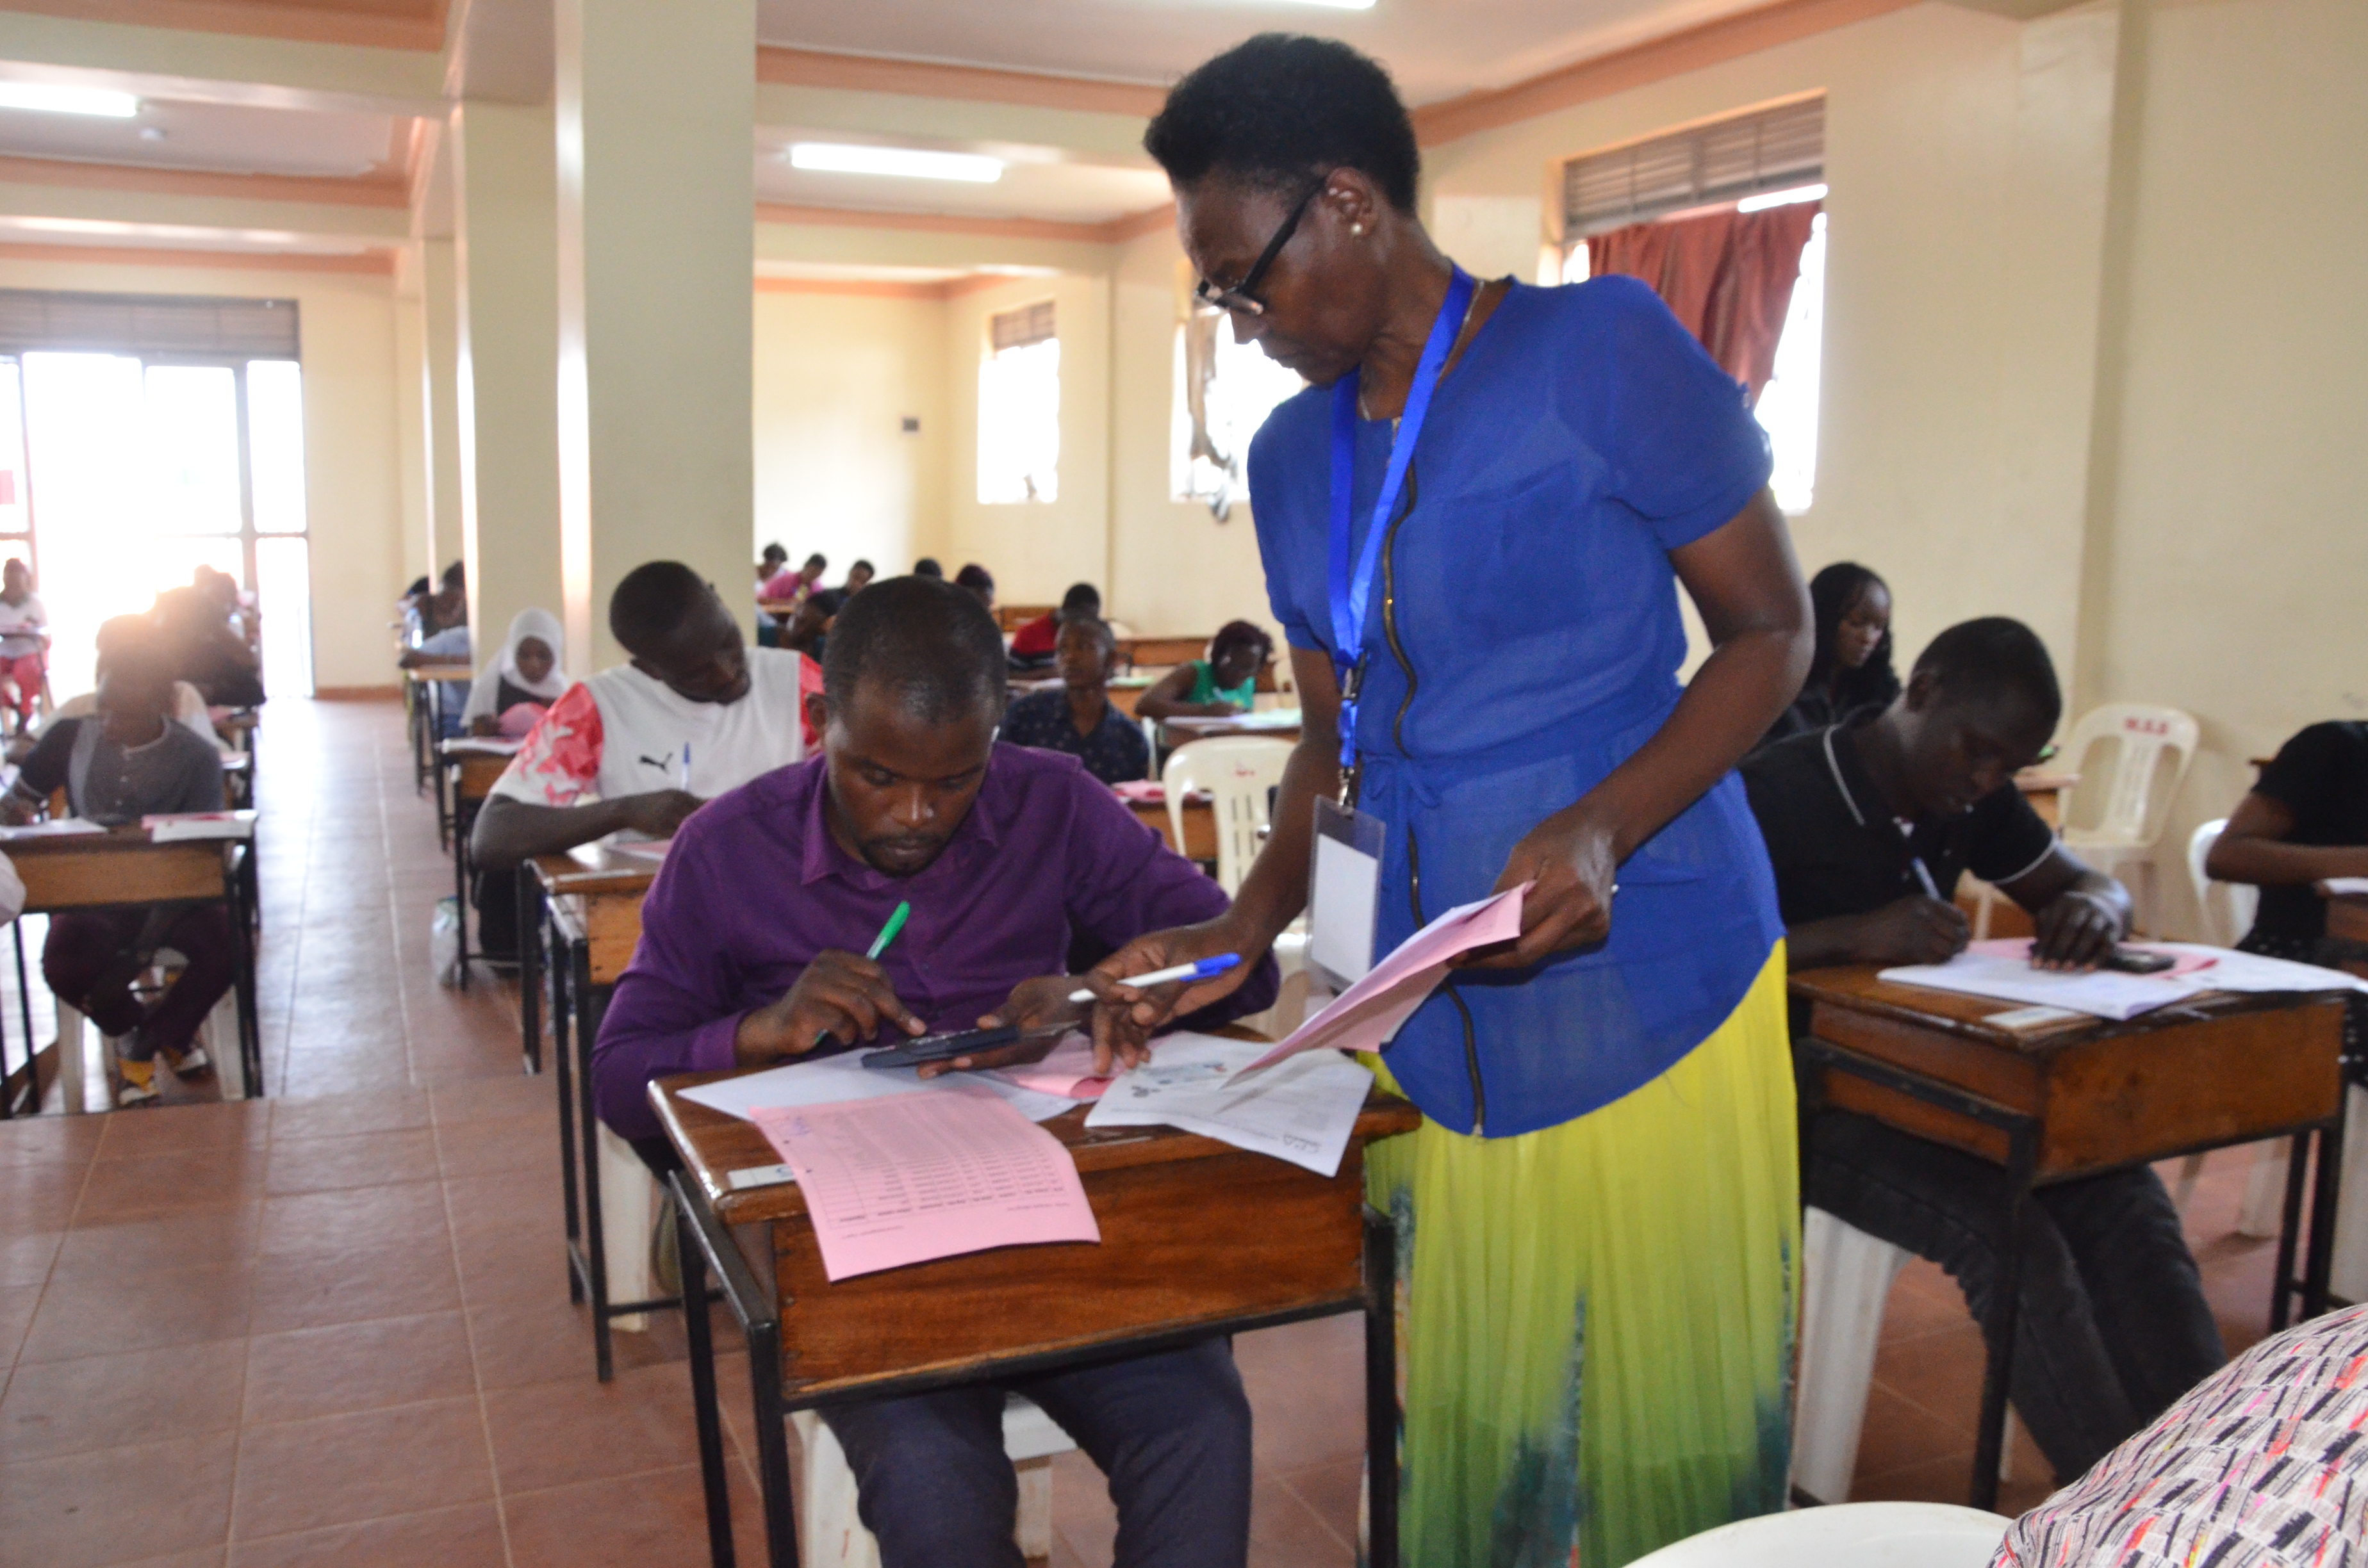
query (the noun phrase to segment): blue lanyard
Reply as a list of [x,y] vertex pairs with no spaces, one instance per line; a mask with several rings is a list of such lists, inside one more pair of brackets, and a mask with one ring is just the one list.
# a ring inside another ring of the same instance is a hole
[[1395,434],[1366,540],[1351,577],[1350,561],[1360,373],[1351,372],[1336,381],[1333,395],[1329,595],[1334,637],[1333,663],[1340,689],[1341,767],[1345,774],[1353,774],[1363,652],[1363,632],[1373,577],[1391,516],[1395,509],[1438,381],[1460,333],[1475,289],[1474,279],[1457,267],[1420,358]]

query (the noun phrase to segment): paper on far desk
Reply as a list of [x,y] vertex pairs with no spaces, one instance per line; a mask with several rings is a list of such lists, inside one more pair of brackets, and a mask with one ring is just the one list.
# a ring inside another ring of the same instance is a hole
[[2320,880],[2316,885],[2317,891],[2325,897],[2349,897],[2368,896],[2368,877],[2339,877]]
[[1168,725],[1181,732],[1224,728],[1247,731],[1285,730],[1302,727],[1302,710],[1292,708],[1248,711],[1226,716],[1180,716],[1165,721]]
[[1295,1164],[1329,1178],[1337,1173],[1350,1133],[1373,1082],[1372,1073],[1352,1060],[1328,1054],[1298,1058],[1246,1080],[1235,1079],[1264,1048],[1261,1043],[1183,1032],[1156,1040],[1152,1062],[1119,1075],[1085,1119],[1087,1127],[1167,1125]]
[[1884,981],[2006,1001],[2066,1008],[2113,1020],[2124,1020],[2206,992],[2303,993],[2368,989],[2368,982],[2342,971],[2192,944],[2150,943],[2145,946],[2180,958],[2193,955],[2214,960],[2208,967],[2157,975],[2135,975],[2105,971],[2074,973],[2033,970],[2026,958],[1964,953],[1945,964],[1898,967],[1879,971]]
[[646,860],[655,864],[662,864],[674,841],[670,836],[665,839],[631,841],[614,840],[608,846],[614,853],[630,858]]
[[930,1092],[985,1094],[1011,1104],[1030,1120],[1045,1120],[1074,1108],[1074,1100],[999,1081],[990,1074],[951,1074],[923,1082],[913,1068],[887,1072],[861,1067],[862,1051],[850,1051],[718,1080],[682,1090],[682,1097],[746,1120],[758,1107],[789,1108]]
[[0,827],[0,843],[54,837],[76,836],[105,834],[108,830],[104,825],[85,819],[69,817],[44,821],[18,826]]
[[253,839],[255,833],[255,819],[251,812],[222,811],[219,812],[145,815],[141,820],[153,843],[211,839]]
[[1273,1049],[1242,1067],[1235,1076],[1262,1070],[1299,1052],[1321,1047],[1379,1052],[1444,978],[1450,960],[1470,949],[1514,938],[1520,931],[1523,889],[1517,889],[1448,910],[1373,965],[1364,976]]
[[973,1095],[921,1094],[786,1108],[759,1108],[753,1118],[803,1186],[827,1276],[831,1280],[999,1246],[1101,1239],[1068,1149],[1003,1102]]

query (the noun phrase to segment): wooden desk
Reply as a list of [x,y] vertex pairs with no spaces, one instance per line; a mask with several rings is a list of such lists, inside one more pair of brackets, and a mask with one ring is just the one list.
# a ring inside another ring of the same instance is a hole
[[[13,839],[0,845],[26,889],[24,914],[49,914],[81,908],[177,901],[222,903],[233,928],[238,1035],[235,1059],[217,1069],[237,1081],[223,1085],[240,1097],[259,1097],[264,1092],[249,897],[252,850],[246,839],[209,839],[154,843],[145,829],[133,824],[99,834]],[[38,1084],[37,1056],[19,923],[17,933],[21,1020],[25,1030],[28,1077]],[[0,1093],[0,1118],[8,1115],[18,1086],[11,1080]],[[239,812],[252,833],[254,812]]]
[[472,668],[463,662],[423,665],[404,669],[415,751],[416,790],[433,780],[440,847],[448,845],[450,823],[443,771],[434,764],[437,752],[443,740],[444,684],[453,682],[467,684],[475,677]]
[[1247,736],[1274,739],[1289,744],[1298,742],[1302,733],[1302,727],[1295,722],[1284,726],[1268,725],[1224,720],[1167,721],[1160,727],[1160,742],[1163,751],[1173,752],[1195,742],[1223,737]]
[[[1797,971],[1791,980],[1804,1126],[1827,1106],[1857,1112],[2006,1167],[2006,1246],[1996,1301],[1985,1324],[1987,1355],[1971,1491],[1975,1507],[1994,1506],[2019,1293],[2019,1226],[2032,1187],[2273,1136],[2317,1131],[2321,1139],[2305,1277],[2300,1285],[2305,1316],[2325,1310],[2340,1145],[2343,997],[2340,993],[2293,996],[2207,994],[2119,1023],[2088,1017],[2024,1034],[1988,1022],[2019,1005],[1883,983],[1870,965]],[[2290,1176],[2270,1320],[2272,1331],[2285,1324],[2302,1197],[2301,1142]]]
[[[832,1282],[825,1277],[801,1188],[790,1184],[733,1191],[728,1173],[780,1159],[755,1126],[679,1097],[678,1089],[728,1074],[664,1079],[651,1085],[651,1098],[685,1169],[675,1175],[685,1303],[703,1308],[712,1267],[747,1337],[767,1540],[775,1568],[798,1562],[784,1425],[789,1411],[1019,1376],[1117,1354],[1146,1354],[1211,1336],[1347,1312],[1365,1313],[1371,1563],[1396,1563],[1396,1409],[1394,1308],[1395,1242],[1389,1220],[1363,1205],[1362,1153],[1367,1142],[1412,1131],[1419,1116],[1406,1102],[1377,1093],[1368,1101],[1338,1174],[1329,1180],[1289,1164],[1166,1128],[1086,1129],[1083,1106],[1043,1125],[1074,1153],[1102,1242],[1003,1248]],[[731,1562],[731,1526],[708,1312],[685,1312],[712,1547],[716,1563]]]
[[1000,631],[1008,635],[1046,616],[1057,613],[1058,606],[1018,605],[997,605],[994,612]]
[[1200,862],[1213,862],[1218,855],[1216,829],[1212,801],[1205,795],[1187,798],[1183,810],[1185,843],[1176,844],[1167,808],[1164,802],[1129,801],[1130,809],[1138,819],[1155,830],[1186,858]]
[[2368,945],[2368,899],[2354,894],[2328,899],[2327,935],[2340,939]]
[[1189,663],[1203,656],[1211,638],[1206,635],[1194,636],[1129,636],[1116,639],[1117,652],[1122,665],[1131,668],[1141,666],[1170,666]]
[[591,1055],[609,994],[638,945],[642,901],[660,867],[656,861],[588,845],[563,855],[538,857],[527,863],[518,878],[521,1017],[527,1071],[540,1072],[543,974],[547,942],[553,1062],[556,1074],[564,1227],[570,1271],[570,1301],[591,1301],[597,1374],[604,1383],[613,1375],[612,1320],[677,1305],[674,1300],[611,1301],[599,1176],[599,1134],[591,1080]]
[[438,753],[450,801],[451,824],[450,849],[454,866],[458,945],[458,986],[465,991],[470,980],[469,908],[471,874],[474,869],[470,837],[477,812],[520,745],[518,742],[503,739],[463,737],[438,743]]

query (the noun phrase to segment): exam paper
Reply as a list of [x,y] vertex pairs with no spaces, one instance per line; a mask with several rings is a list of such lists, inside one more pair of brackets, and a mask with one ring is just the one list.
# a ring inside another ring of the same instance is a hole
[[104,834],[108,831],[104,825],[85,819],[70,817],[43,821],[19,826],[0,827],[0,843],[53,837],[75,836]]
[[1349,1135],[1373,1081],[1373,1074],[1352,1060],[1330,1054],[1300,1057],[1245,1081],[1233,1081],[1266,1048],[1260,1043],[1182,1032],[1156,1040],[1152,1061],[1118,1076],[1085,1120],[1087,1127],[1167,1125],[1288,1161],[1328,1177],[1337,1174]]
[[754,1119],[803,1186],[827,1277],[832,1280],[999,1246],[1101,1239],[1072,1156],[1058,1141],[999,1101],[971,1095],[922,1094],[755,1111]]
[[[2173,959],[2173,968],[2158,973],[2182,975],[2211,967],[2218,961],[2219,951],[2146,942],[2124,942],[2116,945],[2135,951],[2161,953]],[[2020,960],[2028,962],[2034,939],[2031,937],[2009,937],[1973,941],[1964,950],[1976,956]]]
[[253,839],[255,819],[252,812],[222,812],[145,815],[141,820],[153,843],[211,839]]
[[1278,731],[1303,727],[1303,715],[1298,708],[1251,711],[1222,716],[1178,716],[1164,722],[1181,733],[1222,728],[1249,731]]
[[1111,1080],[1093,1074],[1093,1048],[1089,1036],[1074,1030],[1061,1038],[1053,1050],[1038,1062],[992,1070],[982,1076],[990,1083],[998,1080],[1027,1091],[1056,1096],[1067,1102],[1098,1099],[1103,1096]]
[[2317,891],[2326,897],[2352,897],[2368,895],[2368,877],[2339,877],[2320,880],[2316,885]]
[[2208,993],[2303,993],[2368,989],[2368,982],[2342,971],[2194,944],[2147,943],[2146,948],[2179,958],[2200,957],[2213,960],[2209,966],[2156,975],[2136,975],[2101,971],[2076,974],[2032,969],[2027,959],[1965,952],[1941,965],[1904,966],[1879,971],[1884,981],[2012,1002],[2066,1008],[2109,1019],[2125,1020],[2175,1002]]
[[1243,1074],[1259,1071],[1297,1053],[1319,1047],[1379,1051],[1444,978],[1450,960],[1469,949],[1515,938],[1520,930],[1523,887],[1452,909],[1413,935],[1346,991],[1273,1049],[1238,1070]]
[[858,1051],[800,1062],[715,1081],[682,1091],[682,1097],[746,1120],[759,1107],[795,1108],[924,1093],[985,1094],[1011,1104],[1030,1120],[1042,1121],[1075,1108],[1071,1099],[996,1081],[990,1074],[948,1074],[928,1082],[919,1079],[916,1069],[871,1070],[860,1065],[863,1051]]

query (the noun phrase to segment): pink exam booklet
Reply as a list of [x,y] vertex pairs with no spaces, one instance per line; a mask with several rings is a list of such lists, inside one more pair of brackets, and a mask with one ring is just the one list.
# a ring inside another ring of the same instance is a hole
[[1101,1239],[1073,1158],[1063,1144],[999,1098],[980,1095],[909,1095],[786,1108],[757,1108],[751,1116],[802,1186],[830,1280],[1001,1246]]
[[1520,932],[1524,887],[1451,909],[1413,935],[1346,991],[1271,1051],[1233,1074],[1233,1083],[1302,1051],[1324,1047],[1378,1052],[1440,983],[1452,960],[1474,949],[1515,938]]
[[1112,1080],[1093,1074],[1093,1049],[1089,1036],[1075,1031],[1064,1036],[1045,1057],[1037,1062],[996,1070],[999,1076],[1023,1088],[1080,1101],[1100,1099]]

